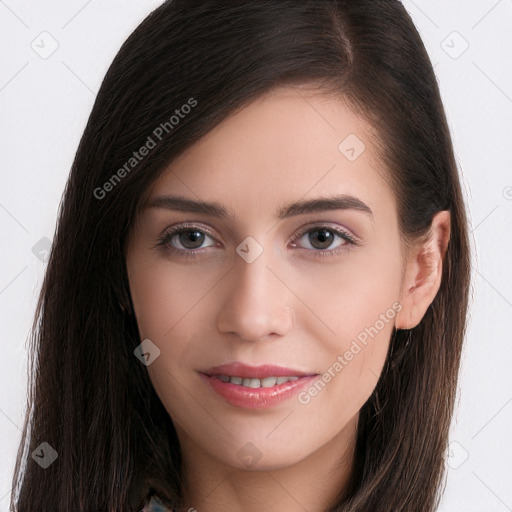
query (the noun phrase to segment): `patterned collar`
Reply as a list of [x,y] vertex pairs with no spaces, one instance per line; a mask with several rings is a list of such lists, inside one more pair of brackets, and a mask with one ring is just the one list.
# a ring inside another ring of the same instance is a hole
[[167,508],[156,495],[152,495],[151,497],[144,507],[140,512],[172,512],[172,509]]

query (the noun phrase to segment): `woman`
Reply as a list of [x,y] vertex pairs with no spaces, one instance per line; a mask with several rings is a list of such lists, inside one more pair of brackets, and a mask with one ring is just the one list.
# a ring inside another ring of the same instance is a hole
[[29,403],[14,479],[13,510],[189,510],[434,511],[438,504],[466,321],[470,270],[466,216],[449,132],[433,69],[419,36],[400,1],[242,1],[170,0],[150,14],[124,44],[105,77],[77,152],[64,197],[36,317]]

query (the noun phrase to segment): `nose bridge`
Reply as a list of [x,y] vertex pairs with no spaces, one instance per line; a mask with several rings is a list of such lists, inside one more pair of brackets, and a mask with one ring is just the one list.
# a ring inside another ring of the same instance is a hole
[[[276,334],[283,335],[290,329],[292,321],[290,303],[290,292],[287,288],[275,274],[273,267],[276,261],[271,250],[266,248],[253,260],[256,248],[249,239],[246,245],[241,242],[234,259],[234,265],[218,316],[218,328],[225,333],[231,332],[236,334],[242,339],[255,341],[263,338],[270,334]],[[252,257],[245,257],[252,253]]]

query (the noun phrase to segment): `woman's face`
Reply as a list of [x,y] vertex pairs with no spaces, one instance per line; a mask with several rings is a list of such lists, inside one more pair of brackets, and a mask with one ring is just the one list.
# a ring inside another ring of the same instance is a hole
[[338,99],[313,94],[303,89],[283,88],[261,98],[220,125],[173,162],[151,189],[150,198],[136,225],[127,249],[127,265],[134,310],[145,352],[149,352],[147,370],[154,388],[173,420],[185,454],[204,456],[231,467],[268,469],[288,467],[324,450],[339,449],[353,439],[359,411],[374,389],[383,366],[400,302],[403,264],[395,200],[371,141],[368,125]]

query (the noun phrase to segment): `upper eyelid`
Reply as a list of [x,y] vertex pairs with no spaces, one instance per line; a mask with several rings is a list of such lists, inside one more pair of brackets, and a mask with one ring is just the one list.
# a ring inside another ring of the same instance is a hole
[[298,234],[293,236],[292,239],[302,236],[309,231],[316,229],[329,229],[335,232],[340,232],[345,234],[357,241],[358,237],[350,230],[344,227],[337,226],[337,227],[332,226],[331,223],[327,222],[318,221],[316,222],[309,223],[298,232]]

